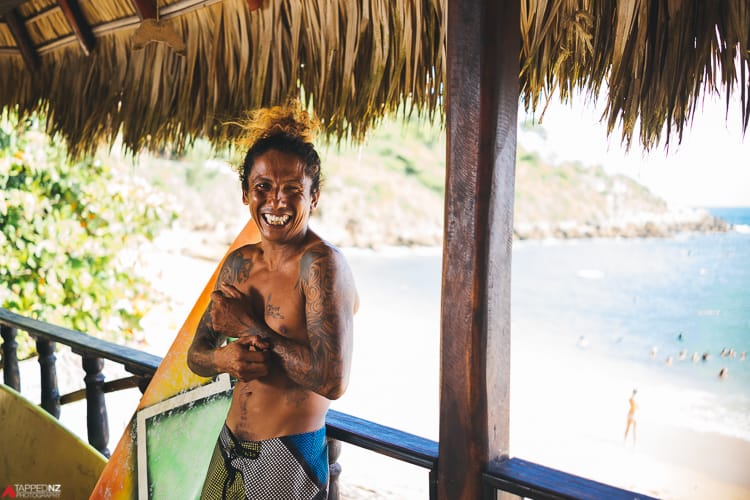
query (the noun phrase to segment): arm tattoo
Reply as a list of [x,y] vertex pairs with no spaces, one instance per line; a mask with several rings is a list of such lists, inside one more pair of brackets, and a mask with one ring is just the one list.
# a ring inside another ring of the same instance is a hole
[[348,365],[351,354],[351,321],[352,307],[349,301],[353,284],[348,273],[336,268],[335,257],[331,256],[328,250],[310,249],[302,258],[298,285],[304,293],[307,330],[309,347],[298,343],[289,341],[276,343],[274,350],[282,360],[288,374],[294,381],[332,399],[341,395],[348,375]]
[[231,253],[227,258],[223,266],[216,282],[217,289],[221,283],[226,283],[234,285],[239,283],[243,283],[248,280],[252,266],[252,260],[244,256],[242,250],[238,249]]
[[[202,376],[212,376],[217,374],[213,359],[215,349],[223,344],[226,338],[215,330],[211,317],[213,303],[209,302],[208,306],[201,318],[188,353],[188,363],[191,370]],[[235,285],[248,279],[252,265],[252,261],[244,256],[243,250],[239,249],[232,252],[227,258],[222,267],[216,282],[215,289],[219,288],[222,283]]]
[[213,353],[216,348],[223,344],[225,338],[214,330],[211,319],[211,312],[212,304],[210,303],[201,318],[188,354],[188,363],[192,371],[199,375],[208,377],[216,375],[218,373],[213,364]]

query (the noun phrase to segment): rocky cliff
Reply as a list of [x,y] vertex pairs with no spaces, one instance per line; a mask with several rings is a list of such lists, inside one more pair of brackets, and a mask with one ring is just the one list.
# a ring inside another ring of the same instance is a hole
[[[437,126],[413,121],[406,126],[397,121],[386,121],[361,145],[332,145],[320,147],[324,176],[320,203],[313,215],[312,225],[324,237],[340,246],[373,247],[390,246],[441,245],[443,232],[445,158],[445,135]],[[554,164],[542,160],[536,153],[519,148],[516,175],[514,230],[516,238],[663,237],[683,231],[725,231],[728,225],[699,209],[670,209],[665,202],[628,177],[607,174],[602,166],[588,167],[573,163]],[[139,171],[173,194],[182,207],[180,224],[188,229],[214,232],[227,244],[248,217],[247,208],[241,204],[238,180],[229,163],[216,161],[217,154],[205,149],[179,161],[150,159]]]
[[[442,240],[445,161],[444,135],[435,127],[403,128],[394,124],[386,124],[371,136],[367,144],[359,147],[331,148],[326,151],[325,165],[328,173],[319,210],[314,220],[330,238],[345,246],[418,245],[440,245]],[[664,237],[684,231],[725,231],[729,226],[703,210],[686,208],[674,209],[631,178],[620,175],[608,175],[602,166],[588,167],[574,163],[553,164],[543,161],[537,154],[519,148],[516,172],[516,186],[514,206],[514,236],[518,239],[612,237]]]

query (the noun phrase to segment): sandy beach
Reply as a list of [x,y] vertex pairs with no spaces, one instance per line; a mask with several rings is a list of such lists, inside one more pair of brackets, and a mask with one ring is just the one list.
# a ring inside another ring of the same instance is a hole
[[[614,362],[603,366],[592,364],[575,376],[565,375],[568,361],[565,356],[540,358],[539,352],[519,346],[514,348],[511,402],[511,451],[513,455],[592,479],[665,499],[750,499],[750,442],[716,433],[697,432],[676,422],[672,425],[665,425],[659,414],[672,404],[668,396],[645,384],[639,388],[637,420],[637,441],[623,440],[631,386],[627,383],[635,377]],[[571,391],[540,399],[534,396],[542,391],[546,376],[552,375],[565,377]],[[549,374],[541,375],[533,367],[542,365]]]
[[[633,375],[616,364],[603,366],[593,363],[572,375],[568,369],[571,357],[528,342],[514,342],[512,356],[511,455],[627,489],[667,499],[749,499],[750,491],[750,442],[713,433],[701,433],[678,425],[665,425],[655,416],[670,402],[657,390],[650,391],[648,385],[640,386],[637,443],[622,441]],[[399,309],[385,312],[368,306],[369,291],[360,289],[362,307],[355,321],[355,356],[351,383],[346,395],[332,405],[336,409],[436,440],[438,435],[438,341],[426,345],[410,340],[408,335],[399,337],[397,349],[382,337],[390,322],[436,330],[440,318],[399,316]],[[133,346],[163,356],[222,254],[223,245],[207,245],[201,235],[172,233],[157,240],[149,250],[147,268],[139,270],[154,277],[154,286],[168,299],[155,306],[144,320],[145,336]],[[340,460],[343,470],[340,480],[342,497],[354,499],[408,499],[427,498],[427,471],[344,444]],[[135,389],[107,396],[110,424],[110,450],[115,446],[138,401],[140,393]],[[58,376],[62,393],[83,386],[79,357],[62,350],[58,355]],[[78,403],[63,407],[61,421],[85,437],[85,404]],[[34,360],[23,363],[22,390],[32,400],[38,400],[38,365]],[[538,398],[550,377],[564,377],[570,391]],[[124,373],[121,366],[108,364],[105,373],[108,381]]]

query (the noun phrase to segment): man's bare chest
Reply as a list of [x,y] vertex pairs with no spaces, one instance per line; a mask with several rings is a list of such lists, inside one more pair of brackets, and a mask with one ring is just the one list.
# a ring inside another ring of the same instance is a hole
[[298,273],[287,270],[273,271],[262,268],[250,272],[245,282],[237,287],[249,296],[252,305],[254,315],[262,318],[271,329],[284,336],[301,340],[306,338],[305,315],[305,304],[304,295],[299,284]]

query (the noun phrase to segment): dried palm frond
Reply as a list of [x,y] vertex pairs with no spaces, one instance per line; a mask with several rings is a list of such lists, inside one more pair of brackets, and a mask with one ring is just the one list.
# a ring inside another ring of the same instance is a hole
[[[159,0],[161,26],[170,33],[170,39],[184,42],[184,55],[164,43],[132,39],[140,23],[131,0],[81,1],[81,9],[96,35],[96,45],[90,56],[85,56],[54,0],[28,0],[16,8],[41,59],[37,71],[28,71],[8,27],[0,22],[0,108],[13,107],[24,113],[47,109],[49,130],[63,135],[76,155],[94,150],[101,142],[111,143],[120,131],[126,146],[132,150],[182,147],[200,135],[218,144],[233,141],[242,131],[230,124],[250,109],[280,104],[295,96],[314,109],[329,137],[359,139],[386,114],[398,111],[441,114],[446,82],[446,0],[266,0],[258,10],[249,10],[246,0]],[[646,148],[681,137],[703,95],[725,90],[729,107],[731,93],[741,94],[743,130],[750,120],[750,0],[521,0],[520,88],[524,105],[533,112],[556,91],[567,101],[580,89],[591,99],[605,98],[605,118],[611,133],[619,124],[627,146],[637,136]]]
[[[50,132],[62,134],[74,155],[92,151],[102,142],[112,142],[120,130],[127,149],[159,149],[168,143],[177,150],[196,137],[207,136],[217,144],[234,140],[242,130],[228,124],[251,109],[282,103],[295,96],[314,106],[327,135],[360,139],[383,115],[406,103],[433,116],[438,110],[441,94],[434,89],[443,88],[445,31],[440,1],[332,0],[280,0],[264,2],[262,8],[250,11],[245,0],[225,0],[173,17],[163,16],[159,24],[183,39],[184,57],[163,43],[146,43],[138,37],[134,51],[133,36],[139,20],[113,32],[98,35],[96,48],[88,58],[74,44],[41,53],[42,65],[35,75],[23,70],[21,56],[0,54],[0,66],[16,69],[10,74],[0,70],[0,107],[17,105],[24,112],[47,109]],[[93,23],[107,23],[117,16],[134,16],[129,0],[111,0]],[[39,33],[56,29],[55,37],[71,34],[64,20],[54,12],[32,22]],[[44,0],[24,4],[24,15],[30,17],[46,8]]]
[[664,134],[667,147],[674,134],[681,140],[685,126],[690,124],[701,96],[706,93],[726,92],[728,107],[730,95],[739,87],[742,105],[742,128],[746,131],[750,114],[750,2],[743,0],[625,0],[617,1],[569,0],[523,0],[521,9],[522,61],[521,77],[522,93],[527,109],[535,110],[544,94],[558,88],[563,100],[570,99],[573,89],[584,89],[594,98],[607,85],[605,116],[610,133],[619,123],[622,128],[622,140],[629,147],[637,130],[644,148],[649,149],[660,143]]

